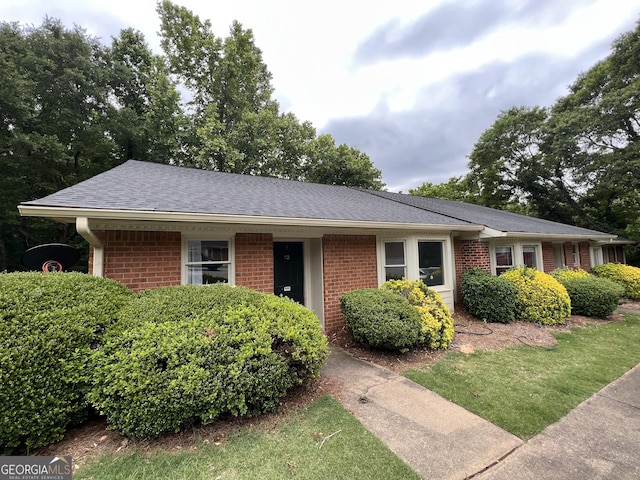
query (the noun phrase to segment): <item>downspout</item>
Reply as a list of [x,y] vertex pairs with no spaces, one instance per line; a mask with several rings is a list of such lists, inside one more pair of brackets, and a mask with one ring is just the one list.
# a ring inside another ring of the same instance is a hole
[[103,277],[104,257],[104,250],[102,242],[90,228],[88,217],[76,217],[76,230],[93,248],[93,266],[91,274],[97,277]]

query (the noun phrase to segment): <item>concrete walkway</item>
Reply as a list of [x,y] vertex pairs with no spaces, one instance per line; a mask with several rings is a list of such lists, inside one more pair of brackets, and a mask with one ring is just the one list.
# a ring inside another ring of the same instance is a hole
[[551,425],[512,454],[476,478],[484,480],[508,480],[516,478],[520,480],[556,479],[560,480],[597,479],[635,480],[640,478],[640,366],[637,366],[581,404],[556,423]]
[[353,358],[341,349],[332,347],[331,355],[322,373],[325,377],[341,382],[344,388],[343,405],[370,431],[419,474],[424,478],[443,480],[463,479],[480,471],[524,444],[520,439],[409,380],[381,367]]
[[441,480],[475,478],[479,480],[528,479],[640,479],[640,366],[636,367],[525,444],[522,440],[409,380],[381,367],[353,358],[341,349],[332,346],[332,353],[321,375],[341,383],[344,388],[342,403],[365,426],[423,478]]

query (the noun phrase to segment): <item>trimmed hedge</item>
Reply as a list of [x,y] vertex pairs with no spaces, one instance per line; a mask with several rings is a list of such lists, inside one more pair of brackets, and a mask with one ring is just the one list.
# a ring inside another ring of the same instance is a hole
[[513,321],[515,317],[517,288],[509,280],[500,276],[494,276],[477,267],[473,267],[464,272],[461,279],[461,291],[465,307],[470,314],[484,321],[506,323]]
[[356,341],[376,348],[405,351],[421,342],[423,338],[421,331],[422,326],[419,312],[410,304],[408,300],[390,291],[377,289],[360,289],[343,294],[340,298],[341,310],[344,316],[346,328],[350,331]]
[[564,267],[555,270],[549,273],[549,274],[561,283],[565,283],[563,281],[578,278],[584,278],[592,276],[588,272],[580,268],[574,268]]
[[623,286],[625,290],[624,295],[626,298],[633,299],[640,299],[640,268],[617,263],[608,263],[591,268],[593,273],[593,274],[599,277],[607,278]]
[[142,292],[120,312],[119,321],[103,337],[104,345],[93,354],[94,382],[89,397],[96,408],[107,417],[110,428],[119,430],[122,435],[143,438],[178,430],[194,422],[209,423],[222,415],[251,415],[274,410],[290,388],[318,376],[328,354],[328,345],[317,318],[310,310],[286,298],[263,294],[245,288],[217,285],[169,287]]
[[566,289],[571,300],[571,309],[573,314],[589,316],[590,317],[604,318],[615,311],[624,292],[624,288],[620,285],[608,279],[596,277],[590,275],[586,277],[581,277],[569,278],[561,282]]
[[382,285],[380,289],[391,291],[405,298],[417,309],[420,314],[423,338],[420,343],[431,349],[446,349],[453,340],[454,334],[453,318],[439,293],[427,287],[422,281],[398,280],[389,280]]
[[114,281],[78,273],[35,273],[0,273],[0,389],[0,451],[4,454],[32,449],[61,439],[67,428],[84,420],[88,411],[85,395],[90,379],[91,372],[87,367],[92,346],[113,320],[119,308],[131,299],[131,293],[122,285]]
[[535,269],[526,267],[520,267],[509,270],[500,276],[508,280],[517,288],[516,299],[516,318],[525,321],[550,325],[562,323],[571,315],[571,302],[565,287],[551,276]]

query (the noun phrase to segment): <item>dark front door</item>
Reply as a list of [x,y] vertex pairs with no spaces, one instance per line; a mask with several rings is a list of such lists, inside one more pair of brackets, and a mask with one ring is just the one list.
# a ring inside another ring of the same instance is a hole
[[274,293],[277,295],[283,295],[288,297],[301,304],[304,304],[304,275],[303,252],[303,242],[274,242],[273,246],[274,258]]

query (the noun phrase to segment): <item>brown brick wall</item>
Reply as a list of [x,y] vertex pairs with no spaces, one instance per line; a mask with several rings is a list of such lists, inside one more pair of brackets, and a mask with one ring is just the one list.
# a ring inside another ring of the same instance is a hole
[[580,269],[581,268],[585,270],[588,271],[592,268],[591,267],[590,250],[588,242],[581,242],[579,245]]
[[135,292],[142,290],[173,285],[181,285],[181,236],[179,232],[112,231],[99,232],[104,245],[104,276],[120,282]]
[[460,290],[461,275],[464,271],[473,266],[476,266],[490,273],[491,271],[491,262],[490,251],[488,243],[475,239],[469,240],[465,240],[458,238],[454,238],[453,246],[455,261],[456,291],[456,303],[462,303],[462,298]]
[[547,273],[552,272],[555,268],[555,260],[553,244],[550,242],[542,242],[543,271]]
[[255,290],[267,293],[273,293],[274,289],[273,240],[272,234],[247,233],[237,233],[235,239],[235,274],[236,284],[248,287]]
[[329,333],[337,330],[344,325],[344,320],[340,310],[339,297],[345,293],[360,288],[378,288],[378,280],[376,242],[375,236],[341,235],[324,235],[323,240],[324,321],[325,332]]

